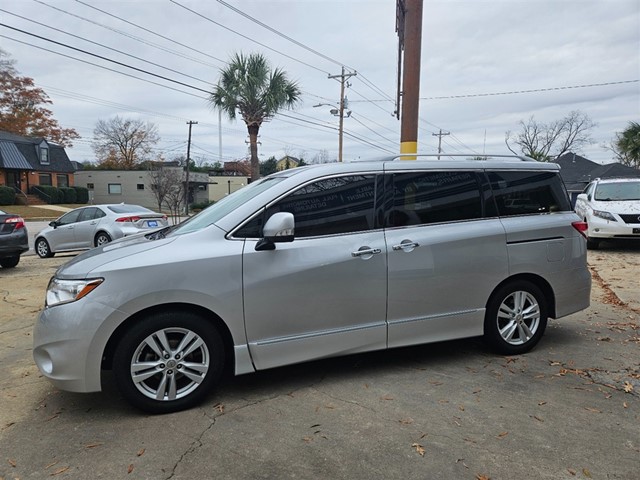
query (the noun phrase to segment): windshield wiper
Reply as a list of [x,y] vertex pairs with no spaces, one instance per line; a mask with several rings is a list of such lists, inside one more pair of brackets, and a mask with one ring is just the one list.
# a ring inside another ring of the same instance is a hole
[[168,233],[175,227],[173,226],[168,226],[161,229],[145,235],[146,238],[150,240],[156,240],[160,239],[165,238]]

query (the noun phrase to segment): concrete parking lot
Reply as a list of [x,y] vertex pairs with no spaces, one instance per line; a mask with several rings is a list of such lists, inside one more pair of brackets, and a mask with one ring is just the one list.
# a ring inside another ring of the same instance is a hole
[[226,379],[200,408],[163,416],[149,416],[132,409],[123,401],[108,375],[102,393],[76,394],[58,391],[41,377],[31,358],[31,331],[50,275],[73,255],[59,255],[47,260],[28,254],[15,269],[0,272],[0,479],[57,478],[88,479],[197,479],[201,478],[330,479],[414,478],[419,479],[640,479],[640,280],[640,245],[623,244],[588,253],[594,279],[591,308],[569,317],[552,322],[536,350],[516,358],[492,355],[478,338],[326,360]]

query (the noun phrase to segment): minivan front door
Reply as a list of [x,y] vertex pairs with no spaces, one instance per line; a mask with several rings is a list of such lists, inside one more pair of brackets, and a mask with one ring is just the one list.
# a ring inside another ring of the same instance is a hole
[[265,218],[277,211],[288,211],[294,214],[296,224],[295,241],[288,243],[277,243],[274,250],[255,251],[256,239],[246,239],[243,257],[243,283],[246,333],[252,358],[257,369],[261,369],[326,357],[386,348],[386,260],[383,229],[374,229],[375,175],[358,175],[335,177],[315,182],[298,190],[267,209]]

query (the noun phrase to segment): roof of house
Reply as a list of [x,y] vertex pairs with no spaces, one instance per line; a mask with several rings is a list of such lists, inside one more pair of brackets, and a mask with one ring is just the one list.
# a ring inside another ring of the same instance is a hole
[[602,165],[570,152],[559,157],[554,161],[562,167],[560,173],[569,191],[582,191],[590,181],[596,178],[627,177],[640,177],[640,170],[617,163],[613,163]]
[[[64,148],[59,145],[47,141],[43,138],[26,137],[13,134],[8,132],[0,131],[0,168],[8,169],[29,170],[34,170],[43,172],[72,173],[76,170],[68,157]],[[38,149],[38,147],[44,140],[49,148],[49,164],[41,164]]]

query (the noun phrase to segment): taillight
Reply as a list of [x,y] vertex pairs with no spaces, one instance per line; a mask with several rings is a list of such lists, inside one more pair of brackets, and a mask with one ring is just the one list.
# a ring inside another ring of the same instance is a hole
[[140,220],[140,217],[136,216],[131,216],[133,217],[121,217],[115,220],[117,222],[134,222]]
[[588,225],[586,222],[582,221],[574,221],[576,222],[572,222],[572,226],[586,238],[587,238],[587,235]]
[[13,223],[14,225],[14,230],[18,230],[25,227],[24,219],[21,217],[11,217],[7,219],[6,218],[5,223]]

